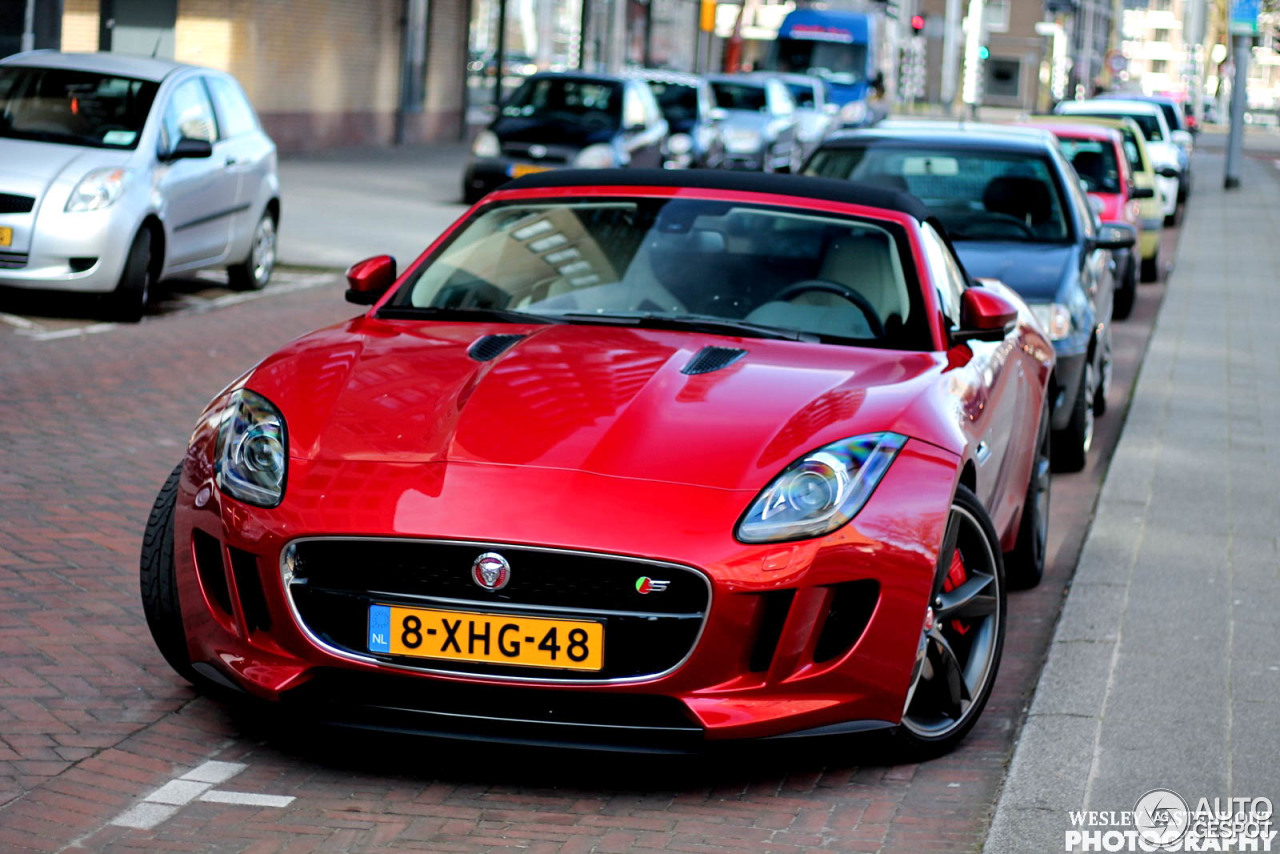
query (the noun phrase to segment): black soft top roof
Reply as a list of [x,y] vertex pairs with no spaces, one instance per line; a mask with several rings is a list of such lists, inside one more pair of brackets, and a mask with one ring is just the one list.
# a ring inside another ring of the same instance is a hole
[[640,187],[689,188],[806,197],[817,200],[861,205],[904,213],[922,222],[933,215],[920,200],[911,194],[855,182],[806,176],[750,173],[708,170],[614,169],[564,169],[534,173],[502,185],[500,190],[525,190],[580,187]]

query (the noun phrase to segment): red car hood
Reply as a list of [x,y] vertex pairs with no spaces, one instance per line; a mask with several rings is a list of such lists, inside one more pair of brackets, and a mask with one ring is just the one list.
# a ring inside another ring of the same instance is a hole
[[[940,425],[910,404],[933,387],[946,361],[940,354],[901,352],[690,333],[570,324],[528,326],[358,319],[301,338],[257,367],[245,385],[275,402],[286,418],[291,457],[325,461],[441,462],[540,467],[731,489],[757,490],[802,452],[845,436],[890,429],[924,439]],[[708,344],[746,349],[747,355],[723,370],[693,376],[681,372],[698,350]],[[492,361],[478,362],[467,354],[475,340],[493,333],[527,333],[527,337]]]

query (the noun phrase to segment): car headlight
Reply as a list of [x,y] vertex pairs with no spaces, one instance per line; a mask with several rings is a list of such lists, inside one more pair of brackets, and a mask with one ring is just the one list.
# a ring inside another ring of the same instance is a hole
[[859,125],[863,123],[867,116],[868,112],[866,103],[862,101],[851,101],[842,106],[839,112],[839,117],[842,124],[847,125]]
[[690,152],[693,146],[693,140],[688,134],[678,133],[671,136],[668,141],[668,149],[672,154],[681,155]]
[[499,157],[501,153],[501,147],[500,142],[496,134],[488,130],[482,130],[476,137],[473,143],[472,152],[476,157],[489,158]]
[[122,168],[111,167],[92,170],[79,181],[72,191],[65,207],[65,212],[80,212],[98,210],[108,207],[117,201],[123,193],[128,179],[128,171]]
[[574,165],[580,168],[611,168],[616,165],[615,152],[611,145],[604,143],[599,143],[588,146],[580,151],[575,158]]
[[1072,330],[1072,317],[1068,307],[1059,303],[1036,303],[1028,305],[1033,315],[1051,340],[1061,340],[1067,338]]
[[739,522],[735,535],[739,541],[746,543],[774,542],[822,536],[842,527],[862,509],[906,441],[906,436],[890,432],[881,432],[844,439],[810,452],[791,464],[760,493]]
[[216,480],[219,490],[246,503],[268,508],[277,506],[282,499],[287,471],[287,442],[284,418],[272,403],[257,393],[241,388],[231,393],[223,413],[215,450]]

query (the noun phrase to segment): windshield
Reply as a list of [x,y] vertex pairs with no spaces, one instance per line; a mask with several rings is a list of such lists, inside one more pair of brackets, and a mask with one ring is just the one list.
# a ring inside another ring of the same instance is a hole
[[1098,140],[1071,138],[1059,138],[1059,142],[1064,154],[1072,164],[1088,191],[1104,193],[1120,193],[1120,171],[1114,147],[1111,143]]
[[712,87],[717,106],[724,109],[767,112],[767,104],[766,91],[763,85],[757,84],[745,84],[721,82],[712,82]]
[[952,240],[999,240],[1025,242],[1063,242],[1070,238],[1063,197],[1045,159],[1035,154],[983,151],[883,142],[855,148],[833,148],[817,152],[804,171],[808,174],[845,180],[855,180],[909,192],[924,201],[944,224]]
[[158,83],[77,70],[0,66],[0,136],[102,148],[132,149],[136,146],[158,88]]
[[1102,118],[1115,119],[1123,116],[1133,119],[1139,126],[1146,141],[1160,141],[1164,139],[1161,132],[1159,119],[1156,115],[1147,113],[1125,114],[1101,112],[1073,112],[1067,114]]
[[899,349],[928,349],[930,339],[905,233],[895,224],[741,203],[691,199],[607,199],[603,200],[491,206],[468,222],[432,260],[409,277],[383,311],[387,317],[480,314],[523,312],[530,320],[691,327],[733,335],[826,339]]
[[622,113],[622,87],[613,82],[566,78],[543,77],[527,79],[510,97],[501,110],[503,116],[516,118],[538,116],[542,118],[559,118],[594,124],[620,125]]
[[867,45],[806,39],[778,38],[775,43],[773,60],[770,64],[772,70],[814,75],[842,85],[852,85],[866,79]]
[[698,93],[696,88],[689,85],[656,81],[650,81],[648,85],[656,98],[663,115],[672,126],[682,126],[691,123],[697,119],[698,107]]
[[816,97],[813,84],[788,82],[785,85],[792,95],[798,108],[815,109]]

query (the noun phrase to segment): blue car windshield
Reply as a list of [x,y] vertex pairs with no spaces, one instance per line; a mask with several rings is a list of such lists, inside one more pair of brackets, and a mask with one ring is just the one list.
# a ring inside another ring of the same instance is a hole
[[0,67],[0,137],[6,137],[100,148],[135,149],[158,89],[158,83],[80,70],[14,66]]
[[926,203],[943,223],[953,240],[1004,240],[1022,242],[1065,242],[1071,239],[1066,202],[1045,158],[1037,154],[983,150],[880,141],[865,146],[819,150],[805,168],[806,174],[868,183],[913,194]]

